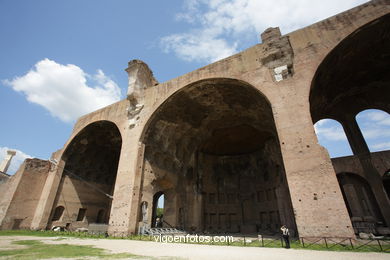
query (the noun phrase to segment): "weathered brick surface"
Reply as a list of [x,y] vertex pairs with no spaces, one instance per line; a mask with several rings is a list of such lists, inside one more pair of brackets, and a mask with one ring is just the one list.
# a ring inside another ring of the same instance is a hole
[[[130,81],[128,98],[82,117],[77,122],[69,139],[62,149],[52,155],[61,166],[50,172],[48,178],[42,182],[40,197],[31,227],[37,229],[46,227],[56,205],[62,200],[61,195],[68,194],[71,212],[87,206],[78,197],[83,196],[82,183],[65,178],[62,168],[67,166],[66,150],[89,125],[102,121],[109,121],[117,127],[121,137],[121,150],[117,165],[116,180],[112,190],[113,198],[110,205],[109,232],[113,234],[117,232],[132,233],[137,232],[141,218],[141,201],[148,202],[147,217],[151,225],[153,194],[163,191],[167,199],[165,220],[175,225],[184,225],[189,229],[199,231],[207,230],[207,221],[212,221],[210,214],[218,214],[221,220],[211,226],[223,231],[218,225],[232,223],[242,232],[262,229],[262,213],[267,212],[267,219],[279,213],[278,221],[265,220],[266,224],[273,224],[274,230],[283,220],[303,237],[312,236],[352,237],[354,233],[332,163],[326,150],[318,144],[313,125],[320,115],[309,101],[315,75],[324,59],[345,39],[357,30],[390,13],[389,1],[379,0],[370,2],[312,25],[280,37],[275,31],[264,35],[264,43],[256,45],[237,54],[163,83],[158,83],[146,65],[140,61],[132,62],[127,70],[131,77],[140,77]],[[279,173],[280,179],[269,184],[269,189],[275,188],[278,200],[265,204],[253,197],[256,192],[267,190],[260,178],[244,176],[239,181],[254,182],[250,193],[236,185],[230,191],[224,185],[224,195],[237,192],[240,204],[230,206],[231,212],[222,212],[222,205],[214,207],[206,204],[210,194],[219,192],[213,164],[223,168],[225,173],[239,165],[238,160],[226,157],[260,150],[265,151],[266,146],[273,152],[267,155],[247,156],[249,172],[253,172],[259,164],[261,174],[269,170],[271,174]],[[238,207],[242,207],[242,217],[229,223],[227,215],[235,213]],[[103,200],[95,196],[89,202],[98,204]],[[213,159],[203,154],[219,154],[220,159]],[[21,184],[17,181],[10,181],[10,187]],[[231,163],[229,167],[222,167],[224,160]],[[91,214],[96,216],[97,206]],[[254,142],[246,142],[252,136]],[[88,148],[88,142],[80,140]],[[267,145],[268,140],[273,140],[271,145]],[[11,203],[17,209],[19,204]],[[64,222],[74,220],[74,216]],[[232,145],[224,145],[224,141]]]

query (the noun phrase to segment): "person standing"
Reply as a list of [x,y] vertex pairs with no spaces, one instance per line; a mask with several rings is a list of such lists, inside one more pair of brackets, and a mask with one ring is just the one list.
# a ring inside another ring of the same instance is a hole
[[283,225],[281,228],[282,234],[284,240],[286,245],[285,248],[288,248],[286,249],[290,248],[289,233],[289,231],[287,227]]

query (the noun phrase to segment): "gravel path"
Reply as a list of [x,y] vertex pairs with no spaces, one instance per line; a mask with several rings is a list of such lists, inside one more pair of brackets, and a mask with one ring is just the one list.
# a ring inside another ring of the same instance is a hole
[[55,238],[23,236],[0,236],[0,248],[6,248],[10,249],[13,247],[11,242],[17,240],[39,240],[45,243],[52,244],[63,244],[86,245],[91,245],[96,247],[105,249],[114,253],[130,253],[143,256],[164,257],[177,257],[181,259],[222,259],[226,260],[235,259],[265,259],[269,260],[278,259],[321,260],[337,259],[348,260],[372,259],[379,260],[390,260],[390,254],[382,253],[367,253],[345,252],[322,251],[275,248],[242,247],[224,246],[216,246],[168,243],[168,244],[153,242],[125,240],[99,239]]

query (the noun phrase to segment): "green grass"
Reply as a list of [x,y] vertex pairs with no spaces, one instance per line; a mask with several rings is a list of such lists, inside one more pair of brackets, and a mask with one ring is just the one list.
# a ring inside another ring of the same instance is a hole
[[[365,246],[358,248],[356,248],[360,245],[356,245],[352,249],[347,240],[346,245],[334,245],[328,240],[328,249],[324,243],[320,244],[316,244],[310,245],[309,241],[305,242],[305,248],[299,241],[291,241],[291,248],[294,249],[317,250],[326,251],[342,251],[365,252],[377,252],[390,253],[390,242],[388,239],[386,245],[385,243],[381,244],[384,250],[381,252],[379,245],[375,244],[369,246]],[[73,232],[65,232],[43,231],[17,230],[10,230],[8,231],[0,231],[0,236],[30,236],[53,237],[58,237],[58,239],[63,239],[60,237],[92,238],[104,238],[104,235],[93,234]],[[252,239],[251,238],[252,242],[246,243],[242,240],[227,244],[226,242],[224,243],[209,242],[207,243],[192,243],[192,244],[234,246],[259,247],[263,247],[260,241],[256,239]],[[147,241],[154,241],[154,238],[149,236],[135,235],[129,235],[131,236],[117,237],[108,237],[108,239],[123,239]],[[264,239],[264,247],[281,248],[281,240],[274,240]]]
[[[314,244],[310,244],[309,241],[306,241],[305,248],[298,240],[292,240],[290,244],[291,249],[316,250],[325,251],[336,251],[359,252],[369,252],[390,253],[390,243],[382,244],[383,252],[377,244],[373,244],[369,246],[365,246],[358,248],[360,245],[354,245],[354,248],[351,247],[350,244],[340,245],[334,244],[328,241],[328,248],[325,243]],[[279,248],[283,248],[281,240],[268,239],[264,239],[264,246],[259,240],[255,239],[251,239],[250,238],[251,242],[245,242],[242,240],[232,242],[227,245],[227,242],[223,243],[218,242],[200,243],[192,243],[192,244],[215,245],[231,246],[250,247],[256,247]]]
[[164,211],[164,208],[157,208],[156,216],[158,217],[162,217],[160,216],[163,215]]
[[22,230],[4,230],[0,231],[0,236],[29,236],[50,237],[77,237],[84,238],[82,237],[89,238],[104,238],[103,234],[97,235],[91,234],[84,232],[71,232],[63,231],[65,232],[47,231],[42,231]]
[[89,246],[84,246],[64,244],[45,244],[40,241],[34,240],[23,240],[19,241],[13,241],[14,244],[27,246],[27,248],[20,249],[4,250],[0,250],[0,257],[4,257],[8,258],[24,260],[35,259],[62,258],[74,258],[79,259],[85,257],[95,257],[107,259],[110,258],[140,258],[142,257],[130,254],[108,254],[104,249],[96,248]]

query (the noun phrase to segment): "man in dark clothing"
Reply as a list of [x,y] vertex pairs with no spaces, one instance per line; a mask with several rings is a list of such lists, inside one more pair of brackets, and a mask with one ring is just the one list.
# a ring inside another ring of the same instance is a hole
[[284,240],[286,245],[285,248],[290,248],[289,233],[289,231],[287,227],[283,225],[281,228],[282,234]]

